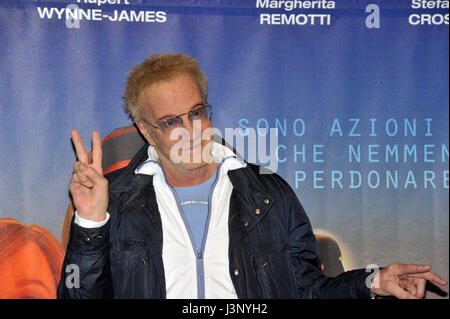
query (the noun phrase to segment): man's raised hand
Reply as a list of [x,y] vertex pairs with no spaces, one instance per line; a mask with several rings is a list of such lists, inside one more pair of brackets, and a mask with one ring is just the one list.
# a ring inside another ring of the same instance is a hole
[[92,131],[92,161],[89,156],[84,146],[80,135],[77,130],[72,130],[71,134],[77,157],[77,161],[74,164],[73,168],[74,172],[69,185],[69,189],[76,209],[80,217],[94,221],[102,221],[106,219],[106,214],[108,203],[108,181],[103,177],[102,160],[102,152],[100,136],[97,131]]

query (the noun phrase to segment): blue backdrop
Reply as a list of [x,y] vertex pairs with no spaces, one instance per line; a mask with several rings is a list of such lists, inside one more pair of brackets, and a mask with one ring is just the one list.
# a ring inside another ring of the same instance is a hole
[[[103,137],[116,128],[131,124],[123,110],[123,94],[128,71],[151,54],[167,52],[183,52],[197,59],[209,80],[209,102],[214,105],[214,125],[224,133],[226,128],[259,129],[278,128],[278,161],[276,171],[290,183],[308,213],[316,233],[331,236],[340,244],[346,270],[371,264],[386,265],[392,262],[430,263],[435,271],[448,281],[449,239],[448,147],[449,141],[449,53],[448,0],[439,5],[405,0],[306,1],[186,0],[135,0],[111,2],[66,0],[0,0],[0,218],[10,217],[26,224],[37,224],[47,229],[58,239],[68,202],[68,186],[75,158],[70,141],[70,129],[78,129],[85,141],[90,141],[90,131],[98,129]],[[78,20],[66,12],[84,15]]]

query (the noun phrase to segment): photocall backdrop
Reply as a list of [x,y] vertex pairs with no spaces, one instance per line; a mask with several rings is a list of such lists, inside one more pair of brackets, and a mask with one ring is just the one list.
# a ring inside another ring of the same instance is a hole
[[[123,94],[128,71],[152,54],[183,52],[197,59],[209,81],[209,102],[214,106],[213,125],[224,134],[227,128],[241,130],[248,140],[256,131],[261,152],[249,149],[243,154],[246,159],[269,167],[289,182],[306,210],[317,236],[324,236],[336,244],[337,256],[345,270],[365,267],[371,264],[385,266],[393,262],[432,264],[433,270],[448,281],[449,257],[449,52],[448,1],[390,0],[283,1],[207,0],[0,0],[0,7],[0,297],[53,297],[64,251],[60,231],[69,201],[68,186],[75,157],[70,138],[70,129],[78,129],[88,147],[92,130],[97,129],[103,137],[115,129],[132,124],[123,111]],[[427,294],[427,298],[448,298],[448,287]]]

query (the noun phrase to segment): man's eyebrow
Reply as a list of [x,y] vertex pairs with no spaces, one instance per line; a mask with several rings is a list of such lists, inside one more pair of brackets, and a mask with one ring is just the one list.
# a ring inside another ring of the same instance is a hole
[[[179,114],[170,114],[162,117],[157,120],[156,123],[160,123],[161,121],[175,117],[181,115]],[[189,111],[186,112],[186,113],[200,106],[204,106],[203,101],[192,106]]]

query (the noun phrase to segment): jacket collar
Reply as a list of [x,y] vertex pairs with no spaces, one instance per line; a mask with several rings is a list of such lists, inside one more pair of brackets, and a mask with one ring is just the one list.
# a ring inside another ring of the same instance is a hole
[[[220,167],[219,174],[224,175],[230,171],[245,167],[247,165],[242,159],[238,158],[234,152],[229,148],[217,142],[213,142],[211,153]],[[166,181],[164,171],[162,167],[158,161],[159,156],[155,147],[149,145],[147,151],[148,158],[140,165],[135,169],[134,173],[138,175],[140,174],[153,176],[154,182],[159,181]]]
[[[215,143],[213,147],[213,155],[222,161],[223,170],[219,170],[221,174],[227,174],[233,186],[233,191],[231,196],[229,213],[230,245],[231,249],[262,220],[274,204],[273,183],[276,179],[272,175],[261,176],[258,165],[246,163],[227,147],[219,143]],[[161,166],[157,161],[157,154],[155,149],[147,144],[136,155],[125,169],[115,177],[110,185],[110,190],[122,198],[127,198],[123,206],[130,205],[137,209],[128,209],[128,214],[136,225],[145,225],[149,227],[142,235],[149,234],[151,240],[144,236],[148,246],[157,251],[162,250],[162,236],[159,229],[155,232],[150,225],[161,225],[160,217],[154,205],[146,205],[146,203],[153,203],[157,201],[153,189],[153,180],[155,176],[165,177]],[[149,214],[140,214],[144,206],[151,210]],[[150,196],[147,200],[143,199]]]

